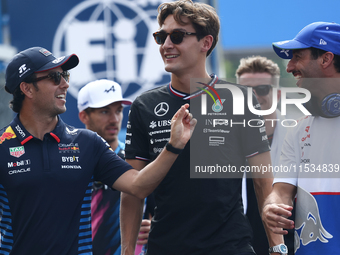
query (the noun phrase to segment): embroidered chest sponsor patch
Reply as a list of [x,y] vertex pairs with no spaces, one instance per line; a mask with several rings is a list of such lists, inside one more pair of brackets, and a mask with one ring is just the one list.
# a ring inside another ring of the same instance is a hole
[[25,151],[24,146],[21,146],[17,147],[13,147],[9,148],[10,154],[10,155],[18,158],[24,154],[25,154]]

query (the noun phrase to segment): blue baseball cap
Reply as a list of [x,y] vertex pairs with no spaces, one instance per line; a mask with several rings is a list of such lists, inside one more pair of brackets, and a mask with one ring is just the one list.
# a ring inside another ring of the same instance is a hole
[[20,84],[22,82],[33,73],[37,73],[47,71],[55,68],[60,67],[65,71],[73,68],[78,65],[79,61],[78,57],[74,54],[57,58],[49,51],[44,48],[40,47],[33,47],[20,52],[14,56],[8,65],[6,69],[6,79],[5,90],[13,95],[14,92]]
[[298,33],[294,39],[285,41],[275,42],[272,44],[275,52],[278,56],[284,59],[291,59],[293,55],[292,54],[292,50],[297,49],[304,49],[312,47],[331,52],[336,55],[340,55],[340,25],[336,23],[322,22],[316,22],[310,24],[305,27]]

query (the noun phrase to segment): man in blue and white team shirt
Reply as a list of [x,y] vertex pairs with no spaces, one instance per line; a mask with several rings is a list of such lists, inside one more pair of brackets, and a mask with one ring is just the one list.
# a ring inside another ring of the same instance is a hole
[[[310,255],[323,254],[338,254],[340,249],[340,226],[338,214],[340,202],[339,155],[339,149],[340,137],[337,130],[340,124],[340,25],[335,23],[321,22],[316,22],[308,25],[300,31],[294,39],[280,42],[273,43],[274,50],[279,57],[286,59],[290,59],[287,66],[287,72],[292,74],[297,80],[296,86],[309,90],[312,96],[310,101],[305,106],[313,116],[309,115],[302,118],[295,127],[288,130],[282,149],[280,164],[291,172],[280,172],[275,176],[273,190],[265,203],[263,210],[262,219],[271,231],[278,234],[287,234],[287,229],[295,229],[295,255],[306,254]],[[296,196],[296,211],[295,222],[286,218],[291,215],[292,203]]]

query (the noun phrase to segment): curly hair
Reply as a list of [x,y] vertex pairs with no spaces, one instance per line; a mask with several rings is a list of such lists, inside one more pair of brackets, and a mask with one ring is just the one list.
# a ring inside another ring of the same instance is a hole
[[219,18],[215,10],[212,6],[203,3],[195,2],[191,0],[180,0],[173,2],[165,3],[161,4],[158,8],[158,14],[157,18],[160,28],[164,23],[165,19],[172,14],[176,22],[182,25],[186,25],[187,23],[183,21],[182,17],[188,18],[191,22],[197,34],[196,36],[198,41],[207,35],[211,35],[213,38],[213,42],[211,47],[207,53],[208,57],[217,44],[220,27],[220,23]]

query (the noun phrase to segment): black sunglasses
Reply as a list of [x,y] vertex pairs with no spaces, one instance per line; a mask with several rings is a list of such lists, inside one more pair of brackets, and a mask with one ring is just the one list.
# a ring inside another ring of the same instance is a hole
[[269,92],[272,87],[272,85],[260,85],[253,87],[247,86],[253,89],[256,93],[259,96],[263,96],[268,95]]
[[167,33],[163,31],[153,33],[154,38],[157,44],[161,45],[162,43],[163,45],[168,35],[170,35],[170,39],[173,44],[179,44],[182,42],[185,35],[195,35],[198,33],[180,31],[176,30],[169,33]]
[[46,79],[53,79],[55,85],[59,85],[61,81],[61,77],[63,77],[67,83],[68,82],[69,82],[70,73],[68,71],[67,71],[60,72],[55,72],[51,73],[46,76],[39,77],[30,81],[31,82],[37,82]]

